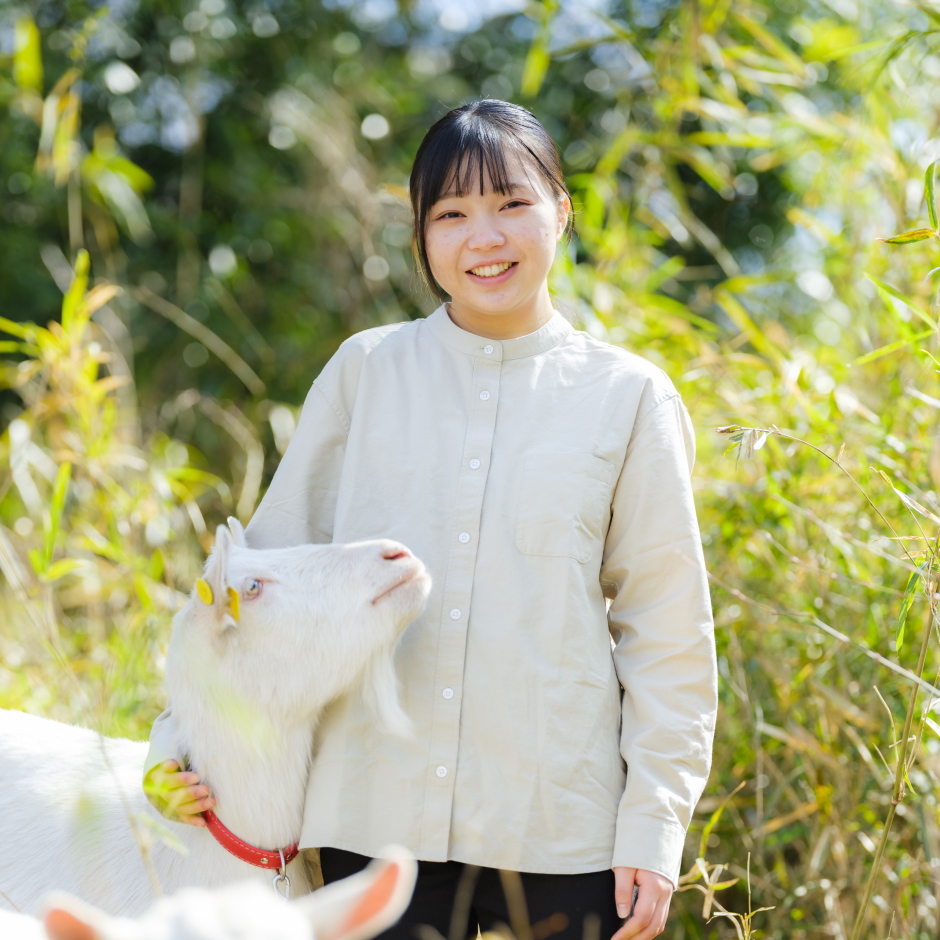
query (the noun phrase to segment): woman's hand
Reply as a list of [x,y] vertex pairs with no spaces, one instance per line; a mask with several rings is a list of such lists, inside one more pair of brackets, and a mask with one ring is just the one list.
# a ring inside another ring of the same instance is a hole
[[[614,866],[615,882],[615,899],[619,917],[629,918],[611,940],[651,940],[664,930],[670,902],[674,888],[670,880],[660,874],[640,869]],[[634,886],[639,888],[636,904],[632,905]]]
[[197,773],[190,771],[181,771],[178,763],[173,759],[153,768],[145,779],[144,786],[145,793],[151,801],[166,818],[198,827],[205,827],[206,823],[200,814],[216,805],[215,800],[210,796],[208,787],[199,784],[200,778]]

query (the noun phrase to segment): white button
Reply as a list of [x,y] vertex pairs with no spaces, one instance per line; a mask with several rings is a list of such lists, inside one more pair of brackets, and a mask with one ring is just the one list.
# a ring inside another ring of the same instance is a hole
[[436,769],[436,773],[438,777],[442,778],[447,775],[447,768],[443,766],[438,766]]
[[490,392],[486,390],[480,392],[480,399],[484,401],[488,400],[490,397]]
[[461,611],[458,609],[452,609],[450,612],[450,617],[454,620],[458,620],[461,615]]
[[461,543],[465,543],[469,542],[470,538],[470,534],[466,532],[461,532],[458,537]]
[[469,465],[471,469],[478,469],[481,464],[480,459],[474,458],[469,461]]
[[448,700],[453,698],[454,694],[453,689],[449,688],[445,688],[442,692],[443,697]]
[[483,349],[484,353],[488,355],[493,353],[494,349],[494,347],[493,346],[488,344]]

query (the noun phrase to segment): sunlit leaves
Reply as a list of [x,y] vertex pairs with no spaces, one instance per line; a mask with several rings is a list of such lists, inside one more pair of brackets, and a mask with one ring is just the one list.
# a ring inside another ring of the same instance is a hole
[[41,94],[43,86],[43,73],[40,32],[31,17],[24,15],[17,19],[14,29],[14,47],[13,78],[18,86]]
[[541,0],[530,5],[528,13],[535,18],[539,24],[535,40],[530,45],[524,65],[520,88],[522,95],[532,97],[538,93],[543,83],[551,61],[549,46],[551,35],[551,25],[559,7],[559,0]]
[[921,571],[918,570],[911,573],[903,596],[897,619],[897,627],[895,640],[896,648],[899,652],[902,649],[905,636],[905,629],[909,612],[914,600],[916,591],[921,579]]
[[152,233],[147,211],[141,198],[153,185],[153,178],[138,166],[119,153],[113,135],[99,132],[93,150],[83,160],[81,166],[83,180],[96,200],[106,206],[134,241],[140,243],[149,238]]
[[63,298],[61,318],[62,328],[66,333],[71,331],[83,307],[89,274],[89,256],[87,251],[81,251],[78,255],[75,266],[73,281]]
[[935,191],[935,182],[937,161],[933,161],[928,167],[925,174],[925,192],[929,222],[935,232],[938,228],[938,218]]
[[906,244],[923,241],[937,236],[937,231],[933,228],[922,228],[914,230],[908,231],[895,236],[878,239],[889,244]]
[[750,428],[733,425],[714,429],[716,433],[728,436],[731,443],[726,453],[730,453],[736,448],[740,457],[745,460],[753,458],[756,452],[763,447],[772,430],[760,428]]

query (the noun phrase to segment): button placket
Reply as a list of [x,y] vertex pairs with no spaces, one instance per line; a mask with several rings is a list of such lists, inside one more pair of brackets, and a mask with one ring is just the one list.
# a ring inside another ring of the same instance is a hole
[[451,544],[443,586],[443,601],[434,685],[438,692],[434,698],[430,747],[431,770],[438,778],[426,797],[419,851],[422,857],[432,860],[447,858],[453,790],[457,775],[460,709],[460,691],[464,669],[473,577],[479,541],[473,536],[479,529],[482,506],[495,429],[501,370],[501,349],[494,344],[492,355],[472,357],[473,371],[470,386],[469,414],[463,454],[460,459]]

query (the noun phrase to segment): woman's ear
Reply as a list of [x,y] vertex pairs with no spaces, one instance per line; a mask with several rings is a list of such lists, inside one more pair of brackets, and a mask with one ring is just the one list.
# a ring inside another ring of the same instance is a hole
[[559,195],[557,202],[558,224],[556,241],[560,242],[568,227],[570,218],[571,208],[571,203],[570,198],[566,192]]

